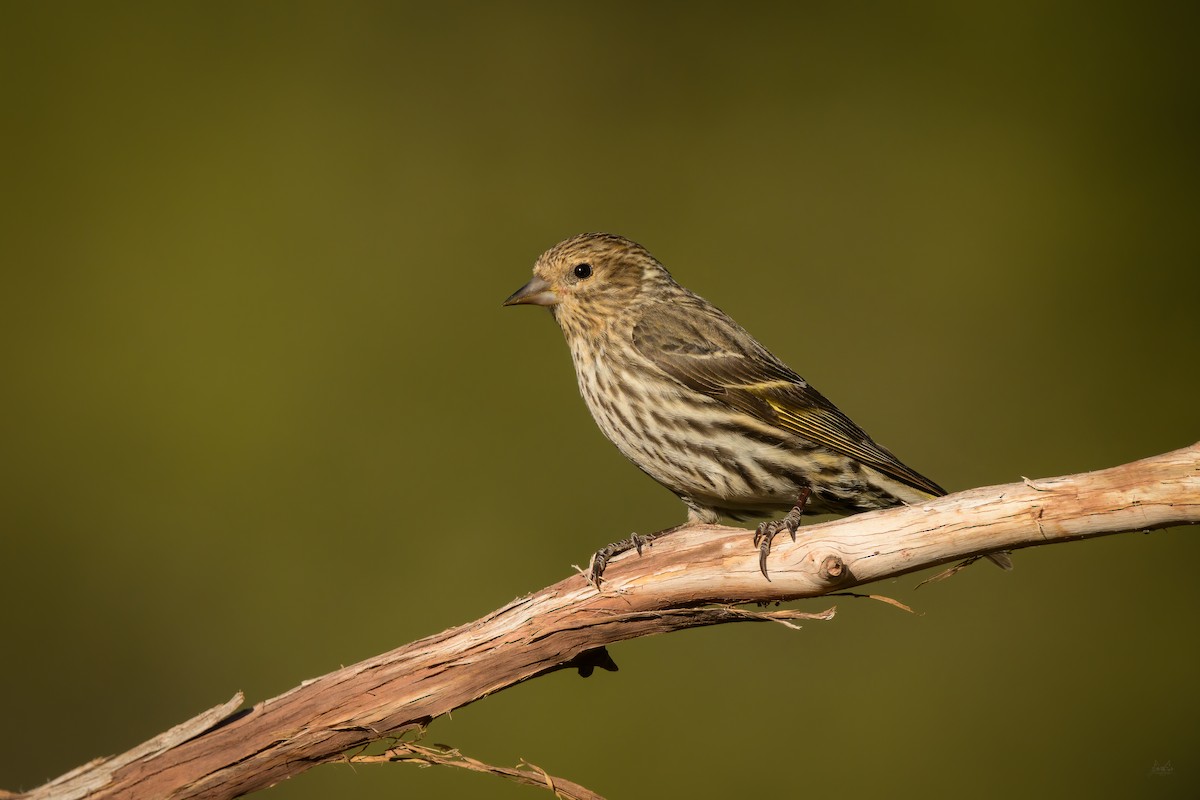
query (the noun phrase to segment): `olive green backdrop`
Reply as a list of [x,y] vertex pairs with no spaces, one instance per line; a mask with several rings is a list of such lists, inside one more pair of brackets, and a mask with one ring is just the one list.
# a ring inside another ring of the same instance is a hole
[[[1198,440],[1200,100],[1194,17],[1169,4],[796,4],[791,8],[695,4],[5,3],[0,9],[3,135],[0,443],[0,787],[29,788],[97,756],[122,751],[241,690],[257,702],[330,670],[462,622],[563,577],[604,542],[680,522],[683,505],[626,462],[595,428],[577,394],[565,345],[545,311],[499,307],[547,246],[582,230],[614,230],[646,244],[683,283],[722,306],[906,461],[952,489],[1107,467]],[[435,722],[429,738],[505,766],[524,758],[615,798],[765,796],[1187,797],[1200,791],[1195,580],[1200,551],[1195,532],[1179,529],[1020,552],[1011,575],[982,566],[914,593],[915,575],[876,588],[918,608],[916,617],[875,602],[842,600],[834,623],[706,629],[614,647],[619,674],[552,674]],[[322,766],[265,794],[265,798],[548,797],[453,769]]]

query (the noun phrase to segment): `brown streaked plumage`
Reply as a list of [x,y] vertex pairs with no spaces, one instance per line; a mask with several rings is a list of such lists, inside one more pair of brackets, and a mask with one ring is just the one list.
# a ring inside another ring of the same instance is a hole
[[[544,253],[535,264],[533,278],[504,303],[547,305],[568,341],[583,398],[602,432],[638,467],[679,496],[687,506],[689,522],[715,522],[721,514],[737,518],[792,509],[783,519],[759,525],[763,574],[772,536],[784,529],[794,534],[802,509],[846,514],[922,501],[946,493],[938,485],[899,461],[722,311],[675,282],[663,266],[641,245],[616,235],[590,232],[567,239]],[[640,536],[601,550],[592,566],[596,578],[610,555],[643,543]]]

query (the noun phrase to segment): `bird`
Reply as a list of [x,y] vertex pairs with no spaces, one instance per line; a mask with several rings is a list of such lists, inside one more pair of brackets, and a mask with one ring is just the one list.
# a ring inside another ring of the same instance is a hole
[[[922,502],[947,494],[941,486],[901,462],[721,309],[676,282],[664,266],[641,244],[612,233],[584,233],[559,242],[536,259],[532,278],[504,301],[504,306],[527,305],[547,307],[563,333],[571,353],[580,393],[600,430],[637,467],[678,496],[687,507],[687,524],[716,523],[722,516],[738,520],[787,512],[783,517],[762,522],[753,534],[762,575],[770,581],[767,564],[773,538],[785,529],[794,540],[804,512],[850,514]],[[586,576],[598,587],[609,558],[630,549],[641,549],[655,537],[635,534],[595,552]],[[1007,556],[998,552],[989,557],[1007,568]]]

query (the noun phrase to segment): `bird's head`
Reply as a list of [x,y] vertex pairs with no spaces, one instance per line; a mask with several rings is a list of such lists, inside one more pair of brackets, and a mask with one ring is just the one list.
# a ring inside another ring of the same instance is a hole
[[635,242],[613,234],[588,233],[576,236],[559,243],[541,255],[534,266],[533,278],[505,301],[504,305],[532,304],[549,307],[564,328],[573,323],[604,323],[636,309],[656,288],[673,282],[667,272],[647,250]]

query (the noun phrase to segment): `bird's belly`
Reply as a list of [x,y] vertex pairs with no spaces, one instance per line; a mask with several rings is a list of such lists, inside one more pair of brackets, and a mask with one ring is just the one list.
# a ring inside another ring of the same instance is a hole
[[[686,396],[671,387],[655,390],[627,375],[613,375],[597,371],[579,379],[582,394],[599,428],[631,462],[693,506],[732,516],[766,514],[792,507],[804,487],[812,490],[807,508],[814,513],[845,513],[892,506],[909,499],[899,489],[908,489],[856,460],[767,425],[715,401],[692,394]],[[621,391],[613,391],[613,383],[620,381]]]
[[[655,391],[643,386],[629,390],[638,383],[629,375],[608,376],[598,372],[580,379],[581,392],[599,428],[631,462],[672,491],[708,505],[709,501],[752,511],[791,506],[799,490],[794,460],[806,450],[793,437],[774,432],[717,402],[694,395],[684,397],[675,389]],[[623,386],[620,392],[611,391],[616,380]]]

